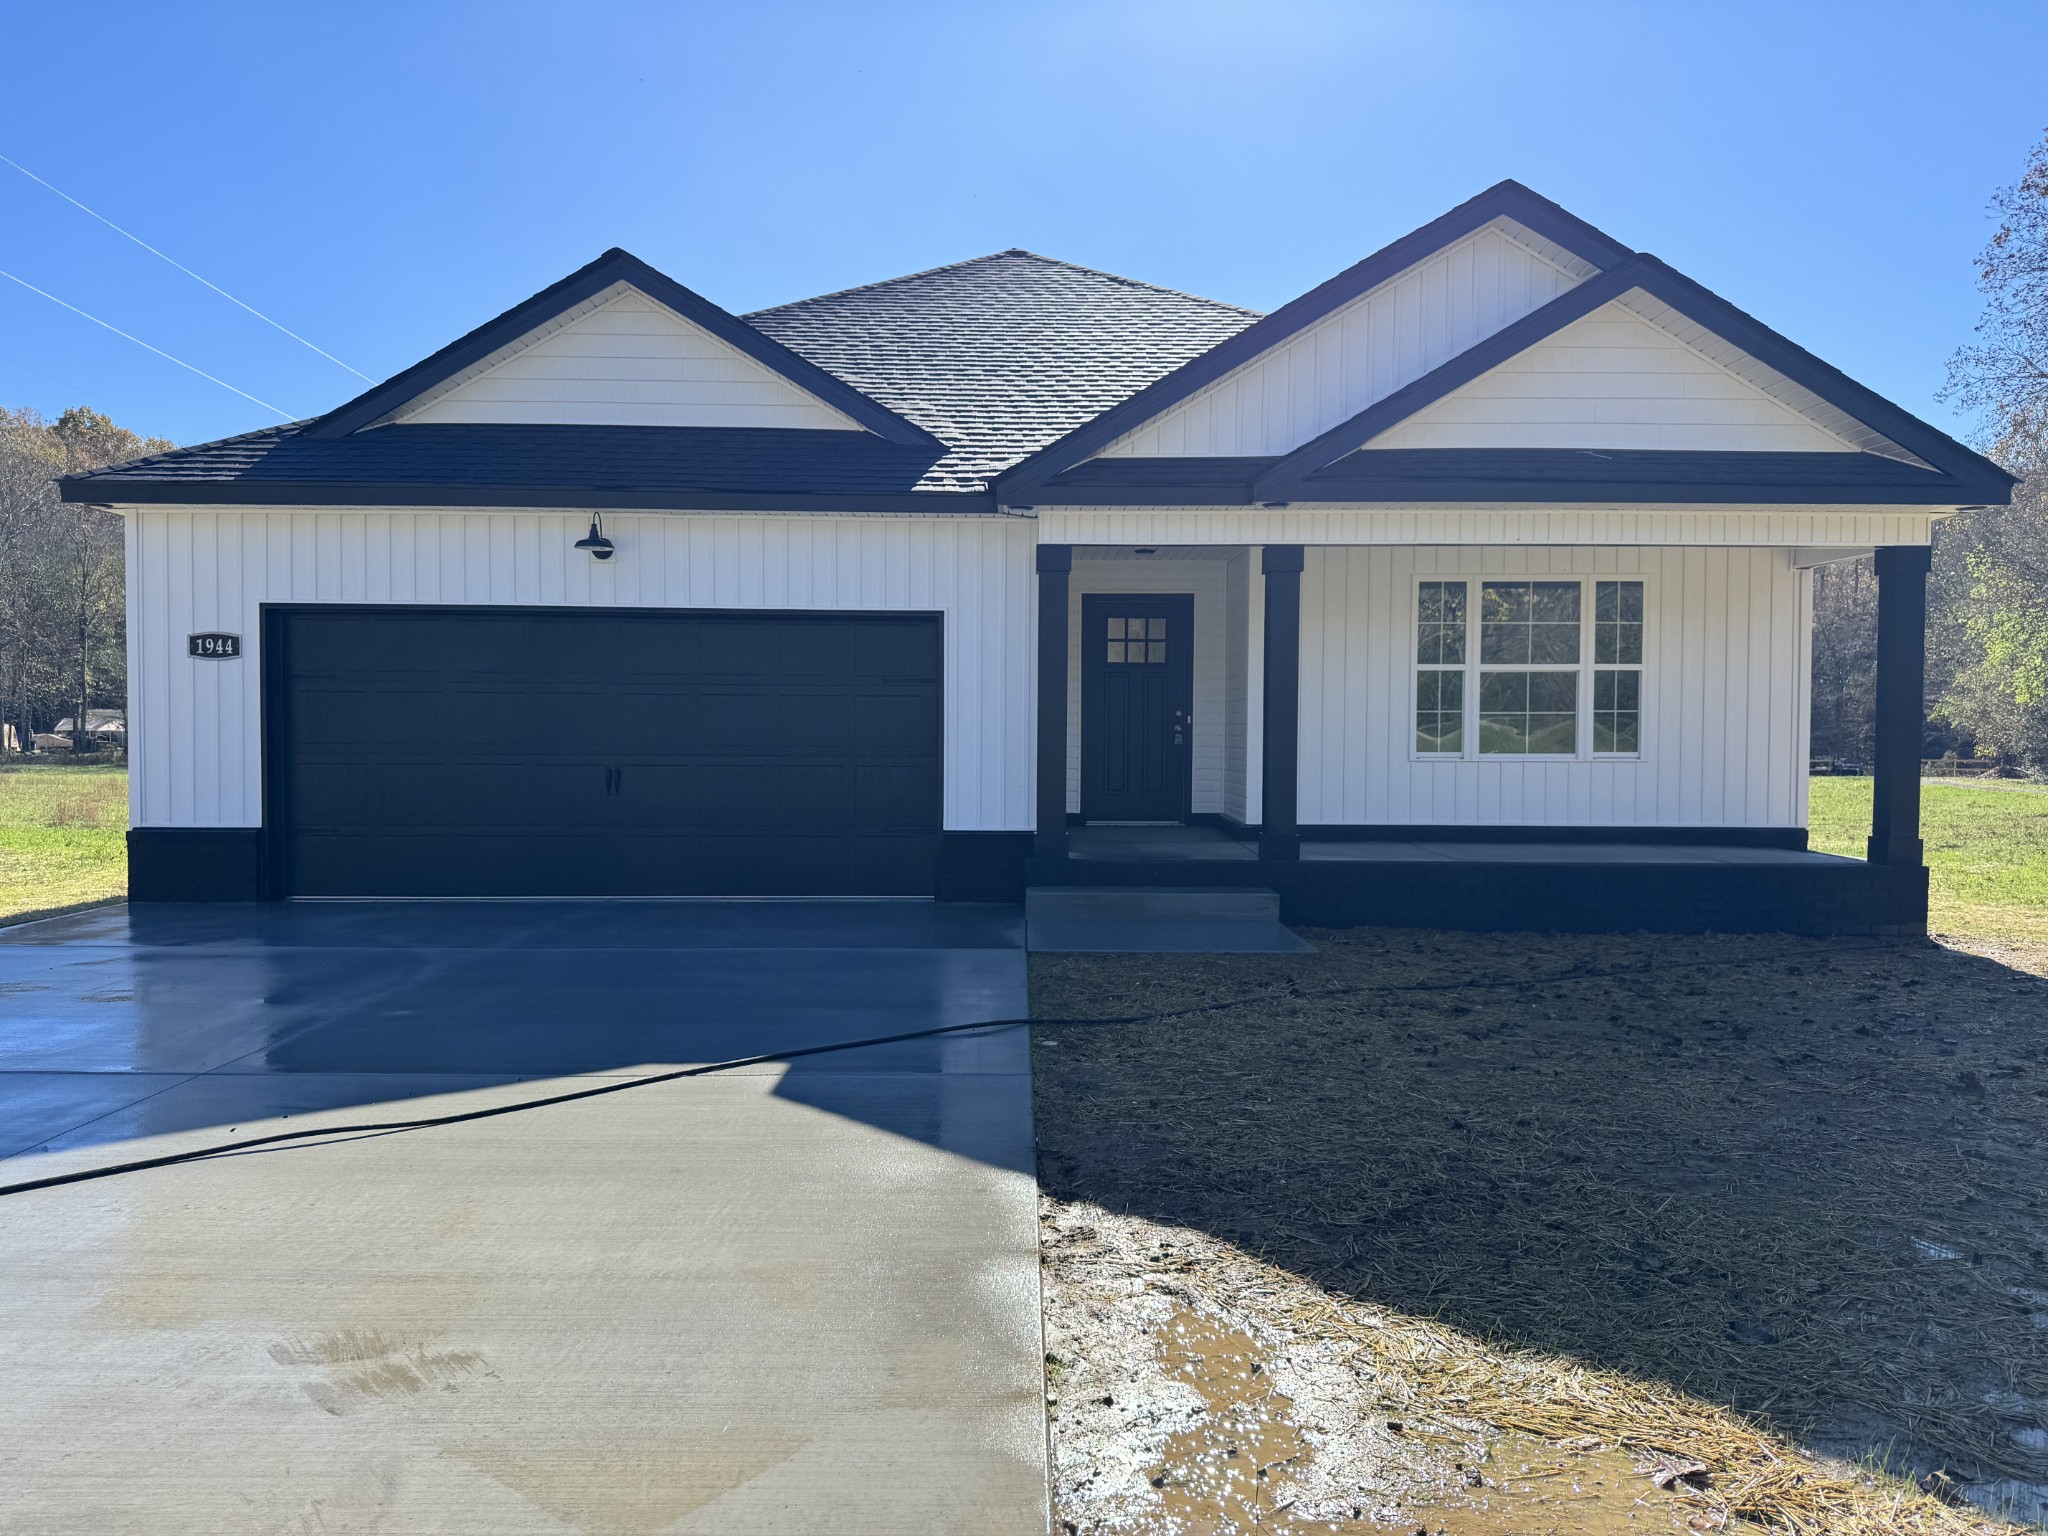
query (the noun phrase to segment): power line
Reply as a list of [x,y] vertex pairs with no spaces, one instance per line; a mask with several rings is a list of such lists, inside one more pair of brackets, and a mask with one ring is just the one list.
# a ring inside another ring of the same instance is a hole
[[376,381],[195,272],[6,156],[0,154],[0,162],[7,164],[126,238],[297,342],[367,382]]
[[0,278],[5,278],[102,327],[211,382],[259,405],[287,421],[294,419],[290,414],[146,342],[0,268]]

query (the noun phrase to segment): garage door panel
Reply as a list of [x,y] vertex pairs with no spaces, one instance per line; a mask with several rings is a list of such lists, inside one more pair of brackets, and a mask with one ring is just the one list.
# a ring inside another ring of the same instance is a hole
[[930,894],[935,886],[942,775],[940,704],[943,635],[937,615],[620,613],[580,610],[331,610],[280,614],[272,798],[284,889],[302,895],[491,895]]
[[852,812],[864,828],[913,830],[929,817],[929,808],[939,793],[938,777],[923,763],[907,760],[853,769],[834,763],[768,765],[755,760],[682,768],[659,765],[626,765],[620,772],[629,820],[643,828],[750,829],[817,829],[844,826]]
[[616,798],[606,793],[606,768],[601,764],[467,759],[404,761],[387,758],[369,773],[360,762],[301,762],[297,773],[299,813],[293,820],[298,834],[363,832],[384,828],[413,832],[444,828],[493,829],[540,823],[559,828],[605,830],[621,823]]
[[[436,682],[432,687],[402,676],[375,690],[360,686],[302,687],[301,698],[317,701],[317,707],[293,711],[290,742],[297,751],[401,751],[430,745],[459,750],[470,744],[502,737],[510,742],[541,747],[554,742],[583,742],[592,761],[603,754],[600,737],[616,714],[616,701],[601,689],[511,687],[501,677],[467,686]],[[403,739],[389,739],[402,729]]]

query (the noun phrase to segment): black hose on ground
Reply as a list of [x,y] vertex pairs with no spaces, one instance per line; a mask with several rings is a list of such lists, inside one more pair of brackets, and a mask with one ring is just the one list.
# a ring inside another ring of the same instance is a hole
[[[1545,977],[1518,977],[1446,982],[1356,986],[1274,992],[1146,1014],[1095,1018],[1021,1018],[979,1021],[764,1053],[677,1069],[494,1107],[401,1121],[350,1124],[281,1132],[0,1186],[0,1197],[209,1159],[292,1142],[393,1133],[452,1125],[594,1098],[651,1085],[826,1054],[965,1033],[1035,1025],[1042,1028],[1106,1027],[1161,1022],[1278,1001],[1314,1001],[1349,996],[1471,990],[1515,986],[1538,986],[1734,964],[1749,965],[1779,957],[1749,955],[1738,959],[1685,961],[1674,964],[1573,971]],[[1870,949],[1890,947],[1877,942],[1836,948]]]

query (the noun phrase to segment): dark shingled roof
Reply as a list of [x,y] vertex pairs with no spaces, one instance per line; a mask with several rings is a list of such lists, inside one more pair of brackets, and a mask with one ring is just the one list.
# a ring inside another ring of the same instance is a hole
[[755,312],[743,317],[762,332],[943,440],[953,450],[927,474],[922,490],[980,490],[991,477],[1256,321],[1259,313],[1014,249],[916,274]]
[[69,477],[68,499],[117,498],[123,485],[152,487],[152,499],[250,502],[291,500],[287,486],[357,504],[452,504],[476,496],[491,505],[734,506],[817,497],[854,505],[923,505],[926,493],[983,493],[990,476],[1250,324],[1257,313],[1014,250],[743,316],[764,334],[938,437],[944,454],[844,431],[578,426],[403,424],[320,438],[296,422]]

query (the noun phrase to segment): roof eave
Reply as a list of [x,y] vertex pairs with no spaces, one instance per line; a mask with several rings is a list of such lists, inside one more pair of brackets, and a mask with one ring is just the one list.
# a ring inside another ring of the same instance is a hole
[[979,515],[998,511],[994,497],[985,492],[915,491],[892,493],[810,493],[700,489],[648,491],[586,487],[516,487],[452,484],[358,483],[335,481],[121,481],[68,479],[59,484],[64,502],[115,506],[318,507],[685,512],[739,512]]

